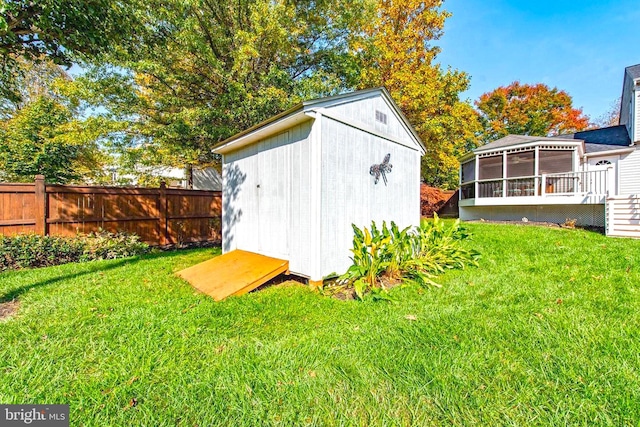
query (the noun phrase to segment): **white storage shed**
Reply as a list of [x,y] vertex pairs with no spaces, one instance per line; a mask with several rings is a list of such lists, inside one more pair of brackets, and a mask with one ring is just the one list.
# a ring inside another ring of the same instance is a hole
[[219,143],[213,150],[223,156],[223,202],[222,217],[223,249],[225,253],[238,249],[288,261],[290,272],[318,282],[331,273],[343,273],[349,267],[353,235],[351,224],[370,227],[371,222],[394,221],[401,227],[420,224],[420,160],[426,149],[414,130],[383,87],[308,101]]

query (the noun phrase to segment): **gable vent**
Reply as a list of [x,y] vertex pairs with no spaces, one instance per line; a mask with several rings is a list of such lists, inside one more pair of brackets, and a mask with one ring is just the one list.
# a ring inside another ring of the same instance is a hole
[[376,110],[375,113],[375,117],[376,121],[380,122],[386,125],[387,123],[387,115],[384,113],[378,110]]

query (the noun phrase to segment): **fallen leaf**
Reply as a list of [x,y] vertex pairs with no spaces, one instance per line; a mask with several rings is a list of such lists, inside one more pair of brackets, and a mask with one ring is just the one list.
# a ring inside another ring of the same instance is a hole
[[534,315],[535,316],[539,318],[539,319],[543,319],[543,315],[540,313],[533,313]]
[[135,381],[139,380],[139,377],[135,376],[131,378],[127,381],[128,386],[129,385],[130,385],[134,383]]
[[123,408],[123,410],[127,410],[136,406],[137,406],[138,402],[137,398],[132,398],[129,403],[127,407]]
[[560,298],[559,297],[556,301],[557,304],[559,305],[563,303],[563,300]]
[[404,318],[408,320],[415,321],[417,320],[417,317],[415,315],[409,314],[407,315],[405,315]]
[[315,371],[309,371],[309,373],[308,373],[310,377],[315,378],[317,375]]

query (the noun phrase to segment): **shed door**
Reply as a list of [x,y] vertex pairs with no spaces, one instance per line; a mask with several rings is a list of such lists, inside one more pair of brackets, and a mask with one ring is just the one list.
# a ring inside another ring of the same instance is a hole
[[289,251],[290,199],[291,177],[290,150],[289,141],[289,132],[284,132],[262,142],[258,154],[256,194],[258,218],[255,231],[255,237],[258,242],[259,252],[269,256],[287,259]]

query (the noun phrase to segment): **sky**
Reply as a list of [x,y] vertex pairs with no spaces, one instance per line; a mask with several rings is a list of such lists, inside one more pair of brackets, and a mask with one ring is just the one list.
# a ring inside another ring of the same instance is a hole
[[443,49],[436,61],[443,66],[467,72],[471,77],[470,89],[461,95],[475,102],[481,94],[516,81],[523,83],[542,83],[568,92],[573,98],[574,107],[582,108],[584,113],[594,120],[606,113],[621,94],[624,68],[640,63],[640,2],[636,0],[599,1],[533,0],[445,0],[443,8],[454,15],[446,20],[443,38],[434,43]]

